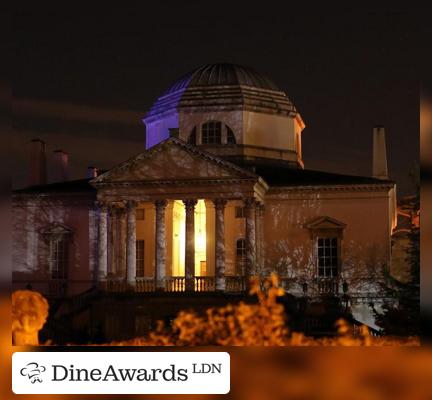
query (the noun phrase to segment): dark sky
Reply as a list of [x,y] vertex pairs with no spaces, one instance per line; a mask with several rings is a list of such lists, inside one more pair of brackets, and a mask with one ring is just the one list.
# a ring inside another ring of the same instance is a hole
[[111,10],[106,7],[95,10],[76,8],[34,12],[24,8],[16,12],[14,22],[16,45],[13,74],[14,118],[14,131],[10,133],[12,148],[4,160],[12,170],[14,186],[22,186],[27,181],[26,144],[33,136],[46,140],[48,152],[60,148],[69,152],[73,179],[85,176],[86,165],[108,168],[143,150],[145,130],[140,120],[152,103],[176,78],[202,64],[216,62],[231,62],[250,66],[268,75],[287,93],[301,114],[306,124],[303,134],[304,159],[306,168],[369,176],[371,171],[372,127],[381,123],[386,129],[390,176],[397,181],[400,195],[413,191],[408,174],[418,158],[418,125],[419,89],[416,63],[418,59],[417,23],[413,13],[403,9],[379,9],[343,11],[317,10],[296,10],[287,2],[247,2],[159,1],[141,3],[145,6],[134,9],[123,6]]

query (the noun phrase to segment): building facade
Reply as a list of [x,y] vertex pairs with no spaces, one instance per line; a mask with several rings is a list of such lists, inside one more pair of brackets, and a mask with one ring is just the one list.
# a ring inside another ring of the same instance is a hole
[[391,264],[391,236],[396,223],[396,185],[388,179],[384,130],[378,126],[374,131],[374,164],[371,178],[307,170],[303,164],[301,138],[305,124],[289,98],[271,80],[249,68],[226,64],[213,64],[201,67],[176,81],[155,103],[143,120],[146,126],[146,142],[139,154],[101,174],[78,180],[43,184],[44,164],[44,143],[33,141],[33,185],[15,192],[13,198],[14,218],[13,284],[15,289],[30,287],[50,297],[75,297],[94,290],[110,293],[128,293],[146,299],[176,292],[179,308],[190,293],[234,295],[247,292],[249,277],[278,273],[282,285],[290,295],[315,297],[348,293],[360,304],[378,294],[374,285],[380,271]]

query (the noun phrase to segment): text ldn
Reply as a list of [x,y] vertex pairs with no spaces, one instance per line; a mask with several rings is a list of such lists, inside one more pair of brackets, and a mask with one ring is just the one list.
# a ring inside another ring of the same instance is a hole
[[187,369],[177,368],[174,364],[170,364],[169,368],[161,369],[154,369],[118,368],[114,368],[111,364],[105,370],[94,368],[96,369],[76,368],[72,365],[68,368],[62,365],[52,365],[53,369],[53,381],[124,381],[157,381],[161,380],[166,381],[184,381],[188,380]]
[[208,374],[221,373],[222,365],[223,364],[209,364],[205,363],[197,364],[193,363],[193,368],[192,372],[196,374]]

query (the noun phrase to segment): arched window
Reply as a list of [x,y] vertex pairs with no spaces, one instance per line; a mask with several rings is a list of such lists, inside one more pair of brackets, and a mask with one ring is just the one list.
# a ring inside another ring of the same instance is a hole
[[204,123],[202,127],[202,144],[221,144],[222,142],[222,126],[221,122],[217,121],[210,121],[205,123]]
[[196,145],[196,127],[194,127],[191,132],[188,139],[187,143],[189,144]]
[[235,265],[236,275],[244,275],[245,268],[246,248],[246,240],[243,238],[239,238],[236,242],[236,261]]
[[231,128],[226,125],[227,133],[227,144],[236,144],[236,141],[235,136]]

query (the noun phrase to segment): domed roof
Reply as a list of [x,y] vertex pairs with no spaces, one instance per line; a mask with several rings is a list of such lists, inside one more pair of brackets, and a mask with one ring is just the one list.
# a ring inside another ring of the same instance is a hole
[[165,93],[165,95],[171,93],[191,87],[220,86],[245,86],[276,91],[281,90],[266,76],[249,67],[226,63],[217,63],[215,64],[205,64],[179,78]]
[[205,64],[184,75],[173,84],[159,97],[145,116],[145,120],[153,120],[180,110],[232,111],[237,110],[246,110],[265,113],[287,115],[292,117],[297,115],[296,109],[285,93],[281,90],[267,77],[251,68],[227,63]]

